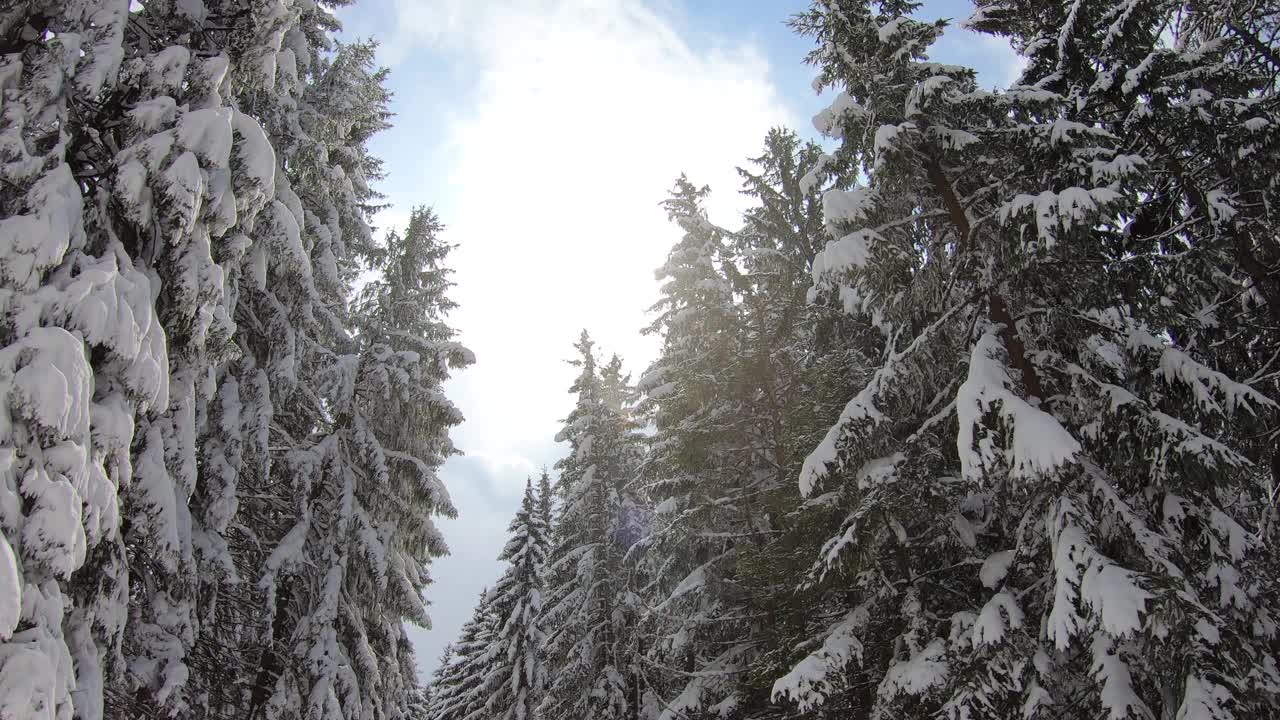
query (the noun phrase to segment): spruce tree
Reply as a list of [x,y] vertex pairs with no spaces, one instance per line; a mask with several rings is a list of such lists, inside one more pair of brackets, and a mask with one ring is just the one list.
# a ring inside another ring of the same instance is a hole
[[[1266,368],[1280,348],[1275,330],[1280,319],[1280,246],[1275,242],[1274,180],[1267,170],[1277,151],[1276,134],[1264,129],[1275,124],[1276,58],[1261,38],[1274,38],[1274,16],[1258,6],[1239,3],[1179,6],[1135,1],[1121,10],[1098,8],[1069,17],[1067,7],[1050,4],[1037,16],[1003,3],[984,2],[968,23],[975,29],[1007,36],[1027,54],[1028,64],[1018,83],[1061,96],[1063,121],[1093,125],[1113,135],[1119,152],[1143,169],[1124,190],[1131,204],[1121,231],[1126,262],[1114,265],[1122,300],[1164,333],[1163,342],[1226,377],[1242,378],[1272,401],[1271,407],[1238,408],[1206,399],[1202,383],[1192,383],[1193,399],[1162,392],[1162,403],[1193,405],[1199,427],[1249,462],[1212,485],[1198,479],[1159,483],[1170,504],[1188,502],[1195,508],[1184,520],[1170,507],[1145,514],[1165,526],[1170,542],[1211,545],[1190,556],[1201,593],[1221,584],[1214,568],[1276,562],[1268,542],[1223,551],[1187,527],[1240,523],[1261,540],[1273,532],[1274,503],[1261,501],[1280,487],[1280,417],[1273,402],[1280,399],[1280,386]],[[1221,714],[1219,695],[1229,695],[1233,713],[1275,698],[1267,687],[1275,670],[1244,669],[1265,655],[1265,644],[1254,641],[1233,648],[1230,641],[1207,648],[1194,638],[1183,678],[1165,676],[1162,705],[1190,713]],[[1256,622],[1250,606],[1271,606],[1277,586],[1263,581],[1232,602],[1237,608],[1206,605],[1220,615],[1214,622],[1238,627]],[[1162,359],[1161,369],[1167,378],[1185,372]],[[1050,34],[1059,40],[1051,46],[1036,41]]]
[[532,720],[542,699],[546,678],[543,662],[543,646],[545,634],[541,627],[543,584],[542,575],[547,549],[546,529],[540,516],[531,479],[527,484],[520,506],[508,529],[510,536],[498,559],[510,564],[491,592],[491,602],[498,626],[485,655],[484,705],[471,716],[506,720]]
[[[130,235],[150,245],[145,254],[161,279],[157,309],[168,340],[171,400],[164,413],[139,423],[135,480],[126,490],[126,546],[130,559],[131,603],[122,645],[125,674],[111,689],[109,712],[195,712],[191,698],[199,696],[207,668],[190,654],[202,630],[202,601],[234,576],[223,536],[235,507],[227,473],[201,473],[201,437],[214,419],[235,424],[239,409],[226,405],[234,388],[218,387],[218,374],[239,354],[234,344],[236,291],[226,284],[252,242],[245,233],[270,206],[273,187],[272,152],[259,122],[239,111],[229,93],[233,65],[221,38],[198,32],[203,20],[177,7],[157,5],[133,14],[125,37],[128,48],[119,83],[140,93],[123,135],[114,200],[123,208]],[[158,242],[159,238],[175,237],[184,226],[192,239],[189,247]],[[206,508],[196,493],[219,498],[218,506]]]
[[536,515],[542,531],[540,536],[544,543],[544,562],[550,556],[551,538],[555,508],[555,498],[549,473],[544,466],[539,478],[536,506]]
[[598,370],[590,338],[584,330],[575,348],[580,356],[573,362],[581,371],[571,388],[578,400],[557,439],[570,443],[570,453],[556,465],[560,472],[557,488],[562,501],[552,538],[552,551],[546,572],[548,588],[544,616],[547,629],[547,676],[551,680],[539,712],[544,717],[577,718],[636,718],[640,704],[633,635],[635,608],[627,593],[625,554],[636,542],[623,522],[639,448],[633,421],[623,400],[630,394],[615,362],[607,375]]
[[494,611],[489,589],[481,591],[471,618],[462,626],[458,640],[451,647],[448,659],[435,671],[431,685],[431,698],[426,716],[430,720],[462,720],[483,709],[487,698],[483,693],[489,658],[488,650],[495,638],[498,626],[498,617]]
[[725,624],[722,619],[741,610],[731,578],[736,549],[751,520],[743,517],[742,497],[728,497],[750,471],[749,452],[743,452],[745,408],[742,363],[746,329],[742,310],[734,298],[735,259],[729,245],[730,233],[710,223],[702,206],[710,189],[697,187],[681,176],[665,204],[669,217],[686,232],[657,273],[664,297],[652,308],[658,315],[647,331],[662,334],[663,352],[641,379],[640,388],[647,394],[643,407],[658,431],[649,444],[641,474],[646,496],[656,507],[652,534],[646,543],[639,594],[647,602],[644,634],[654,638],[647,650],[646,679],[660,699],[663,719],[709,708],[711,712],[732,708],[736,678],[746,647],[736,640],[744,624]]
[[[0,566],[9,579],[0,607],[0,714],[13,717],[127,716],[242,717],[318,715],[322,709],[360,717],[400,717],[418,696],[402,620],[423,621],[424,564],[445,548],[429,517],[451,509],[434,471],[452,449],[445,432],[461,418],[438,390],[449,369],[471,361],[440,319],[449,306],[435,219],[423,214],[385,249],[375,242],[368,223],[381,170],[365,144],[387,122],[385,72],[373,68],[371,44],[334,45],[337,22],[326,7],[286,2],[123,3],[24,3],[0,12],[3,162],[0,195],[0,382],[6,399],[0,421],[0,477],[8,488]],[[384,271],[383,296],[349,305],[356,278],[369,265]],[[322,566],[329,580],[342,574],[355,601],[334,609],[332,590],[313,573]],[[316,651],[300,675],[285,674],[287,654],[308,645]],[[356,403],[341,375],[357,367],[369,369]],[[387,423],[393,401],[413,403],[406,426]],[[314,628],[327,612],[336,643]],[[303,676],[309,709],[288,681]],[[315,512],[316,504],[334,496],[352,499]],[[320,473],[307,464],[319,457],[334,460]],[[395,303],[416,305],[416,313],[389,310]],[[343,662],[362,672],[338,679]]]
[[[808,709],[833,697],[873,716],[1015,717],[1067,711],[1116,717],[1242,717],[1266,714],[1276,701],[1270,613],[1256,599],[1270,593],[1248,538],[1252,521],[1236,500],[1258,494],[1250,444],[1254,413],[1275,407],[1261,392],[1217,370],[1213,351],[1192,340],[1206,320],[1167,300],[1169,286],[1142,269],[1179,261],[1166,244],[1132,245],[1126,226],[1142,210],[1145,158],[1131,156],[1118,134],[1071,116],[1080,99],[1045,86],[980,92],[970,70],[928,62],[926,52],[944,26],[909,18],[914,4],[819,2],[794,25],[818,41],[819,84],[843,91],[816,123],[843,141],[830,166],[838,184],[823,197],[832,238],[814,263],[817,291],[842,295],[851,309],[873,321],[884,337],[883,361],[803,466],[801,492],[826,496],[843,511],[801,589],[833,617],[816,623],[809,651],[774,689]],[[1059,49],[1075,47],[1070,32],[1053,35]],[[1090,22],[1090,11],[1075,12],[1066,25]]]
[[[797,496],[793,478],[815,430],[834,415],[826,402],[814,402],[827,367],[834,364],[817,341],[817,327],[844,324],[840,314],[807,303],[808,266],[822,233],[821,206],[812,173],[824,162],[818,146],[801,143],[793,132],[774,130],[766,137],[764,153],[743,169],[744,191],[758,203],[747,211],[742,229],[732,232],[710,224],[701,206],[706,192],[681,179],[666,206],[672,218],[686,231],[658,275],[666,279],[651,332],[663,333],[663,352],[640,384],[649,393],[644,405],[657,427],[642,472],[648,497],[658,510],[643,562],[641,595],[647,602],[646,632],[660,638],[650,649],[646,678],[661,697],[661,717],[760,713],[768,708],[777,645],[790,646],[792,625],[810,609],[792,606],[794,549],[779,542]],[[841,361],[839,374],[856,368]]]
[[370,284],[353,313],[358,332],[341,355],[316,354],[316,393],[323,398],[329,419],[315,429],[309,443],[288,457],[288,468],[299,480],[300,518],[267,563],[271,582],[285,569],[289,581],[308,588],[304,600],[284,622],[295,623],[283,652],[293,656],[309,673],[280,673],[265,708],[284,717],[347,717],[372,711],[375,717],[395,717],[402,713],[416,685],[402,623],[406,620],[428,625],[421,592],[426,583],[425,564],[446,549],[430,515],[454,512],[435,470],[453,450],[446,431],[462,417],[438,390],[450,369],[471,362],[470,354],[455,342],[442,318],[449,305],[443,294],[448,285],[441,262],[448,249],[436,236],[439,226],[428,211],[416,210],[403,237],[392,232],[381,256],[382,281]]
[[463,420],[457,408],[440,391],[451,370],[469,365],[475,358],[456,339],[444,316],[456,305],[445,295],[452,284],[445,261],[450,248],[438,235],[444,229],[430,209],[416,208],[402,234],[393,230],[375,258],[383,277],[366,285],[355,309],[358,330],[377,363],[366,365],[373,381],[364,390],[372,399],[364,413],[386,460],[386,475],[365,489],[371,528],[384,548],[385,567],[374,566],[378,590],[361,599],[360,617],[379,663],[382,686],[372,688],[372,694],[387,706],[398,706],[398,697],[411,699],[417,685],[412,653],[402,627],[405,621],[431,627],[422,595],[430,581],[425,566],[448,549],[431,515],[455,513],[438,473],[440,465],[456,451],[447,430]]
[[[193,553],[210,535],[202,517],[192,518],[187,506],[196,483],[196,442],[214,386],[208,377],[227,357],[232,311],[221,280],[245,245],[236,224],[253,225],[261,192],[252,183],[259,162],[243,162],[262,132],[224,98],[228,59],[206,35],[191,39],[192,20],[167,6],[132,14],[121,3],[25,3],[2,14],[6,75],[4,228],[5,347],[10,418],[0,430],[0,446],[18,451],[6,472],[14,498],[26,497],[30,509],[7,512],[6,536],[26,538],[14,549],[27,591],[29,624],[7,648],[21,661],[6,664],[5,714],[101,717],[107,697],[136,681],[139,701],[185,708],[186,650],[196,631]],[[67,389],[59,429],[40,432],[40,443],[65,456],[51,477],[23,446],[36,424],[50,425],[50,396],[29,395],[28,382],[42,371],[56,369]],[[45,628],[37,653],[26,643]]]
[[[112,207],[112,146],[94,127],[126,120],[114,98],[122,59],[126,9],[93,2],[10,5],[0,12],[0,66],[4,97],[0,118],[0,310],[0,479],[4,500],[0,502],[2,595],[0,599],[0,715],[19,717],[68,717],[80,707],[85,717],[100,717],[104,669],[118,644],[129,595],[121,537],[120,487],[131,483],[135,422],[168,406],[169,369],[164,336],[151,295],[159,286],[137,244],[118,226]],[[192,237],[180,231],[171,236],[176,254],[191,246]],[[201,172],[192,155],[183,166],[198,178]]]

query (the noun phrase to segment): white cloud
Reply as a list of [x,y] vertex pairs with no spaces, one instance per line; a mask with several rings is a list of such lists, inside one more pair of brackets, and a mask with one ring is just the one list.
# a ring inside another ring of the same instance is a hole
[[[732,224],[742,206],[734,167],[758,152],[769,126],[796,123],[771,85],[767,60],[753,46],[692,47],[681,35],[672,16],[624,0],[396,1],[398,35],[386,43],[394,57],[411,57],[415,43],[477,68],[475,104],[456,113],[446,149],[421,147],[416,151],[446,156],[447,196],[438,203],[451,242],[460,245],[451,258],[457,284],[453,296],[462,305],[452,318],[479,361],[450,384],[449,392],[469,419],[455,434],[458,445],[470,454],[507,459],[492,475],[516,498],[528,470],[554,458],[551,440],[572,401],[566,391],[574,372],[565,362],[580,329],[586,327],[606,351],[621,353],[635,372],[656,353],[655,341],[638,334],[658,293],[653,273],[678,235],[658,205],[680,171],[713,188],[712,219]],[[463,465],[451,462],[444,472],[462,517],[444,527],[455,556],[432,567],[438,583],[429,591],[435,630],[418,636],[421,665],[430,666],[464,620],[481,585],[493,582],[498,564],[476,566],[495,556],[504,541],[507,509],[486,508],[467,483]],[[413,126],[414,118],[401,114],[397,127]],[[424,163],[442,163],[440,157],[422,157]]]
[[996,75],[997,87],[1006,88],[1013,84],[1021,75],[1028,63],[1027,58],[1017,55],[1006,38],[973,32],[969,32],[967,36],[976,40],[980,53],[985,59],[980,61],[987,72]]

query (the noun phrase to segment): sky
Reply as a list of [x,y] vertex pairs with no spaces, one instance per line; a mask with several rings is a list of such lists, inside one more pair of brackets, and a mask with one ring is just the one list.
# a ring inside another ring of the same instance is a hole
[[[802,63],[810,44],[785,27],[786,18],[808,6],[801,0],[367,0],[340,12],[345,38],[374,38],[380,43],[379,62],[389,68],[394,127],[375,137],[371,149],[383,159],[388,176],[379,186],[391,206],[378,217],[380,227],[403,227],[414,205],[432,205],[446,225],[458,307],[450,319],[478,362],[449,381],[446,391],[468,419],[452,435],[465,454],[446,463],[441,473],[460,515],[438,520],[452,553],[430,566],[434,584],[427,589],[432,628],[411,628],[421,678],[428,678],[446,644],[455,638],[483,587],[493,584],[504,568],[496,559],[528,476],[553,465],[566,449],[552,440],[571,407],[572,343],[587,328],[604,354],[618,353],[635,378],[656,355],[658,341],[641,333],[659,288],[653,274],[680,235],[659,206],[680,173],[711,187],[710,220],[733,228],[744,206],[735,169],[758,152],[770,127],[785,126],[818,141],[809,119],[827,104],[811,90],[813,70]],[[1016,57],[1002,42],[953,29],[935,46],[934,59],[975,67],[984,86],[1005,86],[1017,72]],[[971,11],[968,1],[936,0],[924,3],[920,16],[964,19]]]

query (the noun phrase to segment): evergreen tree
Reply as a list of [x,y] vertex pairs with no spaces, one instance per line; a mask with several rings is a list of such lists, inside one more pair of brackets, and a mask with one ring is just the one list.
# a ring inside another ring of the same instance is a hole
[[[235,578],[224,537],[234,511],[234,478],[223,472],[201,474],[200,436],[214,423],[225,422],[234,435],[226,440],[239,444],[238,407],[228,406],[234,387],[219,387],[217,376],[239,354],[234,343],[236,290],[227,283],[253,241],[246,234],[271,207],[274,177],[272,150],[258,121],[239,110],[229,92],[235,59],[226,54],[225,40],[199,31],[203,20],[180,8],[161,4],[133,13],[125,38],[128,48],[119,78],[126,102],[138,101],[118,142],[126,148],[117,156],[118,176],[113,198],[122,208],[129,237],[138,238],[161,283],[157,309],[167,335],[170,367],[169,404],[164,413],[139,423],[135,478],[126,491],[125,541],[130,562],[131,601],[122,644],[124,676],[110,688],[109,713],[191,713],[209,669],[190,653],[203,630],[201,597],[216,596],[215,588]],[[161,241],[176,234],[188,227],[193,243],[186,248]],[[215,501],[206,506],[198,492]]]
[[641,470],[646,494],[655,507],[654,527],[644,552],[641,595],[647,601],[645,635],[652,635],[646,679],[662,701],[662,718],[677,717],[709,706],[711,711],[732,709],[735,676],[746,648],[737,640],[742,624],[725,624],[722,618],[740,611],[731,578],[734,550],[745,530],[741,497],[727,497],[749,471],[750,459],[743,450],[745,409],[742,364],[745,323],[730,277],[739,277],[727,239],[730,233],[709,223],[702,205],[710,189],[698,188],[681,176],[665,204],[669,217],[686,232],[657,274],[663,281],[663,298],[652,308],[659,314],[647,331],[663,333],[663,353],[641,379],[640,387],[647,396],[643,407],[657,428]]
[[[0,612],[0,715],[18,717],[234,717],[322,715],[400,717],[418,696],[403,619],[425,622],[421,597],[427,560],[445,549],[429,517],[452,509],[434,471],[452,449],[445,432],[461,418],[438,390],[449,369],[471,361],[440,319],[449,306],[437,222],[423,213],[384,249],[374,242],[368,224],[380,168],[365,144],[387,122],[385,72],[372,68],[372,45],[337,46],[328,38],[339,27],[328,8],[279,0],[127,4],[79,0],[71,3],[25,3],[0,11],[3,161],[0,197],[0,382],[0,476],[11,498],[0,507],[0,572],[8,572]],[[349,305],[357,274],[368,264],[385,272],[379,296]],[[301,673],[285,673],[287,655],[306,648]],[[355,368],[370,372],[345,384]]]
[[453,643],[448,643],[442,651],[430,680],[424,687],[424,698],[429,709],[437,695],[436,689],[442,685],[454,658],[454,648]]
[[546,679],[543,664],[543,646],[545,635],[540,624],[543,589],[542,572],[546,560],[547,540],[530,479],[527,484],[522,503],[508,529],[510,537],[498,559],[510,565],[493,589],[491,602],[498,625],[493,639],[486,651],[483,692],[486,697],[483,707],[473,713],[473,717],[497,718],[501,720],[532,720],[542,697]]
[[[104,668],[118,645],[129,599],[125,552],[122,547],[119,489],[131,483],[136,422],[169,406],[169,358],[152,294],[160,288],[145,259],[144,248],[119,227],[111,200],[117,174],[111,171],[113,147],[93,126],[125,121],[117,96],[127,9],[94,2],[44,2],[8,6],[0,12],[0,64],[4,97],[0,116],[0,366],[0,527],[0,574],[0,715],[14,717],[100,717]],[[179,255],[199,243],[176,216],[183,213],[173,207],[172,252]],[[202,170],[191,153],[177,170],[159,157],[156,168],[199,181]],[[171,210],[167,196],[159,196],[157,214]],[[188,212],[192,222],[204,197],[197,196]]]
[[460,720],[484,709],[486,698],[483,693],[489,658],[488,650],[495,637],[498,626],[498,618],[491,601],[491,594],[487,589],[482,591],[470,620],[463,625],[457,641],[446,654],[449,662],[442,662],[435,672],[431,684],[431,699],[425,717],[431,720]]
[[[1259,502],[1280,487],[1280,417],[1273,402],[1280,398],[1280,385],[1266,369],[1280,348],[1275,330],[1280,319],[1280,247],[1275,240],[1275,215],[1265,209],[1275,200],[1276,185],[1267,168],[1277,153],[1276,134],[1263,130],[1276,122],[1276,56],[1260,38],[1274,38],[1274,13],[1243,3],[1181,6],[1144,2],[1069,16],[1066,7],[1050,5],[1036,17],[1004,3],[985,2],[968,24],[976,29],[1008,36],[1026,53],[1029,62],[1018,83],[1060,95],[1062,120],[1095,126],[1112,134],[1118,150],[1143,169],[1123,190],[1131,203],[1121,233],[1126,262],[1114,266],[1122,299],[1164,332],[1168,344],[1228,377],[1248,378],[1249,385],[1270,397],[1271,405],[1239,413],[1229,400],[1220,407],[1193,385],[1194,400],[1162,392],[1162,402],[1195,405],[1196,425],[1251,462],[1220,483],[1190,477],[1178,483],[1158,483],[1175,502],[1189,501],[1197,510],[1179,523],[1170,507],[1146,516],[1169,526],[1170,541],[1210,546],[1190,555],[1201,592],[1220,585],[1215,568],[1276,561],[1269,542],[1225,552],[1193,529],[1204,521],[1223,531],[1223,512],[1262,539],[1273,533],[1274,502]],[[1274,701],[1273,671],[1248,667],[1266,655],[1266,644],[1252,641],[1235,648],[1230,641],[1206,649],[1198,639],[1184,670],[1166,670],[1161,704],[1188,713],[1223,714],[1220,701],[1203,696],[1227,693],[1233,713]],[[1247,626],[1256,620],[1248,605],[1271,606],[1277,586],[1263,581],[1249,588],[1250,600],[1232,600],[1239,608],[1209,606],[1222,624]],[[1052,47],[1035,41],[1049,34],[1058,39]],[[1255,570],[1261,578],[1274,578],[1273,572]],[[1166,378],[1173,371],[1161,360]],[[1254,478],[1253,488],[1239,474]]]
[[[159,480],[134,486],[140,521],[131,525],[130,551],[137,568],[175,570],[199,563],[197,572],[177,572],[184,581],[161,584],[142,572],[133,572],[134,601],[123,645],[130,680],[112,695],[120,713],[186,712],[243,717],[263,708],[281,668],[280,647],[291,633],[286,609],[296,588],[285,588],[281,599],[273,585],[272,546],[288,532],[299,485],[275,459],[304,447],[327,420],[323,399],[295,395],[296,377],[314,367],[314,351],[341,352],[352,323],[343,310],[350,287],[332,279],[344,271],[349,278],[369,252],[365,199],[372,196],[366,182],[378,175],[363,146],[372,131],[384,126],[386,94],[379,75],[369,72],[370,47],[334,48],[327,35],[338,27],[329,13],[317,7],[293,8],[287,3],[260,3],[247,12],[229,2],[196,6],[153,3],[130,15],[130,28],[142,52],[155,50],[157,69],[141,68],[131,83],[182,82],[188,54],[212,55],[213,98],[226,95],[236,108],[227,118],[215,117],[237,142],[231,163],[243,171],[230,178],[212,176],[205,186],[235,192],[236,204],[222,203],[219,216],[237,221],[232,241],[213,253],[227,264],[220,274],[229,306],[224,318],[235,318],[235,344],[222,343],[222,362],[212,369],[184,371],[173,420],[161,417],[142,450],[152,473],[165,471],[178,480],[177,507],[155,517],[173,493]],[[172,328],[183,332],[192,297],[174,296]],[[187,131],[196,141],[213,142],[223,130],[216,124]],[[181,289],[190,270],[181,260],[172,265],[177,279],[164,287]],[[191,538],[175,529],[193,523]],[[189,697],[200,698],[201,708],[188,707]],[[162,105],[147,117],[165,118]],[[182,87],[202,87],[195,76]],[[197,459],[195,434],[203,435]],[[198,484],[191,473],[204,469]]]
[[536,515],[542,531],[540,536],[544,544],[544,564],[550,553],[555,501],[554,493],[548,471],[544,466],[539,478],[538,491],[536,505]]
[[403,238],[393,232],[380,259],[384,279],[369,286],[354,313],[359,333],[342,356],[316,355],[317,391],[330,417],[314,431],[311,441],[288,458],[290,473],[299,479],[300,518],[267,562],[269,581],[286,569],[291,582],[308,586],[304,601],[286,621],[294,624],[285,650],[310,673],[280,673],[265,708],[284,717],[342,717],[372,712],[374,717],[399,717],[416,684],[402,622],[428,623],[420,592],[427,582],[423,566],[446,548],[430,517],[434,512],[454,513],[435,470],[453,450],[446,431],[462,417],[438,390],[450,369],[471,362],[470,354],[450,339],[453,332],[444,324],[446,273],[440,264],[448,249],[436,237],[439,226],[428,211],[416,210]]
[[570,442],[570,454],[556,465],[561,472],[557,487],[562,500],[552,539],[552,552],[547,568],[548,597],[544,614],[547,630],[548,690],[539,712],[544,717],[571,718],[636,717],[640,706],[633,633],[635,607],[627,592],[625,555],[637,540],[625,521],[624,506],[633,505],[628,492],[640,448],[624,400],[630,393],[615,361],[604,375],[597,368],[592,342],[584,330],[577,344],[579,375],[571,388],[578,400],[557,440]]
[[[1037,15],[1006,3],[982,2],[968,24],[978,30],[1008,37],[1026,51],[1028,64],[1019,82],[1064,96],[1063,116],[1070,121],[1093,124],[1115,135],[1124,153],[1147,168],[1129,192],[1142,200],[1123,230],[1128,244],[1141,250],[1125,269],[1127,303],[1168,302],[1178,317],[1212,317],[1212,322],[1170,324],[1179,342],[1198,346],[1217,369],[1246,378],[1273,400],[1280,399],[1275,373],[1266,372],[1280,347],[1280,247],[1275,238],[1275,181],[1267,170],[1280,150],[1275,133],[1267,130],[1276,120],[1276,80],[1280,57],[1274,50],[1276,14],[1257,4],[1235,3],[1181,7],[1157,3],[1131,3],[1123,11],[1091,12],[1067,23],[1067,7],[1052,5]],[[1260,480],[1270,494],[1280,485],[1280,418],[1274,410],[1259,413],[1264,426],[1237,440],[1254,445],[1247,454],[1259,460]],[[1263,523],[1273,533],[1275,505]],[[1051,35],[1067,42],[1040,42]],[[1219,309],[1238,304],[1240,312]]]
[[[178,42],[192,24],[170,6],[133,14],[121,2],[23,3],[2,13],[6,94],[19,99],[5,104],[4,276],[6,321],[2,335],[8,419],[0,429],[0,446],[16,453],[6,469],[11,495],[30,504],[6,510],[6,537],[16,540],[14,591],[25,594],[26,627],[4,646],[17,660],[5,664],[3,712],[17,716],[102,716],[104,696],[122,689],[106,673],[127,671],[140,687],[139,702],[185,707],[186,649],[195,633],[194,551],[211,534],[202,517],[191,518],[187,505],[196,483],[196,442],[214,386],[208,376],[227,356],[232,312],[221,280],[245,244],[236,224],[252,225],[263,193],[253,184],[260,162],[245,162],[262,131],[223,99],[229,59],[205,36]],[[55,370],[66,390],[31,395],[30,381]],[[43,423],[38,442],[47,452],[30,452],[31,433]],[[66,396],[55,413],[52,395]],[[49,467],[42,457],[62,457]]]
[[382,687],[373,687],[374,696],[389,706],[397,705],[396,697],[411,697],[417,685],[413,659],[403,628],[404,620],[429,628],[430,623],[422,596],[429,581],[425,565],[448,550],[431,517],[435,512],[453,516],[455,512],[438,474],[439,466],[456,451],[447,430],[463,420],[459,411],[440,391],[451,370],[474,362],[473,354],[454,340],[454,330],[445,323],[445,314],[456,305],[445,294],[452,285],[444,261],[451,248],[437,236],[443,228],[431,210],[419,208],[413,211],[403,236],[393,230],[376,258],[384,276],[366,285],[356,309],[357,328],[376,362],[365,365],[373,381],[355,391],[372,399],[364,413],[386,459],[386,476],[366,488],[364,502],[382,546],[385,567],[375,566],[378,591],[362,595],[361,621],[381,665]]
[[[828,170],[842,180],[823,197],[831,240],[813,264],[819,292],[838,293],[879,328],[885,340],[881,364],[803,466],[800,491],[812,497],[821,489],[843,512],[801,589],[831,620],[816,619],[808,653],[774,688],[806,709],[833,698],[871,716],[1011,717],[1063,712],[1129,717],[1242,717],[1266,714],[1276,703],[1271,614],[1257,599],[1271,592],[1249,545],[1250,513],[1233,504],[1258,492],[1249,443],[1253,412],[1275,406],[1265,395],[1215,369],[1214,355],[1184,330],[1213,323],[1166,298],[1170,287],[1140,269],[1178,262],[1167,246],[1131,244],[1125,221],[1140,214],[1145,159],[1131,156],[1116,133],[1070,118],[1078,99],[1045,87],[1016,86],[1005,92],[980,92],[970,70],[928,62],[925,53],[944,25],[910,19],[913,3],[818,2],[794,24],[818,40],[819,84],[844,90],[816,123],[843,141]],[[1074,43],[1069,33],[1053,36],[1060,49]],[[852,186],[860,171],[869,184]]]
[[[706,193],[681,178],[666,207],[686,233],[658,274],[666,279],[657,319],[649,331],[663,333],[663,352],[641,383],[656,430],[642,473],[648,494],[659,510],[643,563],[648,616],[647,630],[662,639],[650,649],[647,677],[662,697],[661,717],[762,713],[769,708],[773,647],[790,645],[789,629],[794,617],[804,618],[808,608],[788,606],[794,582],[792,548],[779,543],[786,516],[797,500],[793,477],[813,432],[834,413],[813,400],[816,385],[829,364],[816,342],[816,307],[807,305],[808,264],[822,231],[821,208],[811,172],[823,162],[818,147],[800,143],[793,133],[776,129],[767,136],[764,153],[741,171],[745,192],[760,203],[747,212],[743,229],[733,233],[710,224],[700,206]],[[839,374],[853,369],[842,362]]]
[[[365,202],[373,196],[367,182],[378,177],[363,148],[371,132],[384,126],[386,94],[367,45],[334,47],[326,34],[336,28],[330,15],[318,8],[302,11],[268,12],[244,29],[265,32],[264,45],[246,47],[238,85],[242,108],[261,120],[274,155],[271,172],[275,192],[265,211],[271,221],[254,228],[262,237],[248,252],[237,280],[240,360],[227,369],[240,393],[242,434],[255,442],[229,461],[239,460],[237,513],[246,531],[233,538],[232,563],[247,582],[236,583],[222,609],[252,623],[217,622],[215,626],[238,629],[236,638],[211,638],[197,648],[213,668],[228,668],[234,682],[211,683],[211,714],[271,716],[349,712],[373,698],[361,697],[352,671],[338,679],[337,667],[353,667],[362,630],[349,608],[336,607],[350,553],[346,533],[358,533],[375,576],[382,570],[369,529],[364,503],[339,502],[356,494],[349,457],[367,451],[367,468],[377,479],[383,460],[351,408],[353,390],[339,376],[379,348],[375,341],[364,342],[346,305],[355,268],[372,259]],[[289,654],[310,643],[317,653],[304,674],[287,673]],[[302,375],[321,380],[319,387],[297,382]],[[304,556],[310,563],[302,574],[293,571]],[[214,431],[210,447],[218,448],[219,433]],[[244,616],[242,607],[262,608]],[[378,680],[366,670],[360,679]]]

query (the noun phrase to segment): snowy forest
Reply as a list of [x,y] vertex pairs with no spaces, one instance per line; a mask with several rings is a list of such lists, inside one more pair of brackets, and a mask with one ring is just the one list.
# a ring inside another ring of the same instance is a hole
[[[449,550],[435,519],[456,515],[441,473],[463,414],[445,392],[450,375],[477,361],[451,325],[448,219],[421,205],[402,227],[374,228],[384,170],[368,143],[395,120],[374,41],[338,41],[337,0],[12,0],[0,15],[0,720],[195,718],[217,720],[710,720],[714,718],[1239,720],[1280,717],[1280,450],[1280,5],[1270,0],[978,0],[965,20],[925,20],[911,1],[818,0],[785,22],[809,43],[813,90],[833,100],[813,121],[821,143],[777,127],[737,170],[749,208],[732,228],[709,220],[707,187],[673,169],[663,208],[676,230],[645,332],[660,341],[660,357],[635,379],[586,332],[560,341],[576,369],[558,464],[528,481],[500,558],[505,564],[430,677],[419,677],[406,627],[430,625],[431,563]],[[1009,43],[1025,64],[1009,88],[983,89],[973,68],[931,61],[931,46],[954,25]]]

